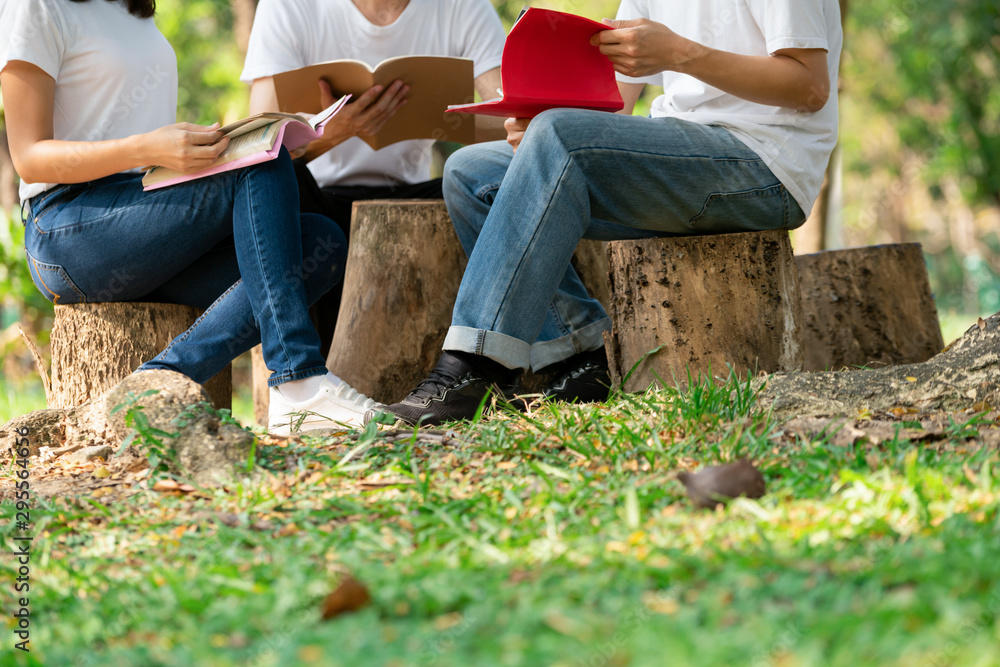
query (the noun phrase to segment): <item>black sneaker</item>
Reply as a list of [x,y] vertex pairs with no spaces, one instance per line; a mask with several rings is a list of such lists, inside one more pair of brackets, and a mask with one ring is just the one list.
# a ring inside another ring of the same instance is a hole
[[603,347],[596,350],[580,353],[540,371],[544,373],[550,370],[556,374],[542,394],[549,399],[570,402],[602,402],[608,399],[611,385],[611,381],[606,353]]
[[483,399],[491,389],[504,398],[512,397],[521,371],[508,369],[487,358],[466,353],[445,351],[427,379],[423,380],[408,396],[398,403],[387,406],[386,410],[408,424],[435,425],[454,420],[469,419],[474,417]]

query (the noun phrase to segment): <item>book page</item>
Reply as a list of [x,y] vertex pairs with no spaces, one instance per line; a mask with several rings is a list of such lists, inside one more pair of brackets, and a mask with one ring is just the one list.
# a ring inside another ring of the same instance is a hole
[[[283,125],[291,121],[287,119],[269,120],[263,127],[259,125],[253,130],[232,135],[229,144],[216,160],[210,168],[216,167],[270,150],[274,145]],[[144,186],[149,186],[182,176],[183,172],[163,167],[154,167],[147,172],[142,181]],[[238,129],[242,130],[246,126],[242,126]]]
[[388,86],[398,79],[410,86],[406,105],[397,112],[374,137],[361,137],[375,150],[400,141],[411,139],[434,139],[472,144],[475,136],[475,122],[473,117],[444,113],[448,105],[474,101],[473,62],[467,59],[439,56],[406,56],[387,59],[376,68],[374,74],[360,61],[333,61],[278,74],[273,77],[280,110],[287,112],[313,113],[319,110],[320,103],[318,81],[321,77],[330,84],[335,95],[361,95],[376,84]]

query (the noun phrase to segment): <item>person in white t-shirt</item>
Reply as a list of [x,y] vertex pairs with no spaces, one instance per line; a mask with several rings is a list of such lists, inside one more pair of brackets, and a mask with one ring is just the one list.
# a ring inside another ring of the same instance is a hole
[[[609,240],[794,228],[803,223],[817,196],[837,134],[837,77],[842,38],[838,0],[623,0],[616,20],[591,40],[613,63],[625,103],[623,114],[561,109],[547,111],[532,119],[507,119],[508,141],[467,147],[454,154],[445,167],[444,195],[456,232],[470,256],[438,367],[408,397],[388,409],[406,422],[436,423],[473,416],[492,387],[510,393],[522,368],[556,375],[545,395],[564,400],[604,400],[610,383],[601,335],[611,324],[601,305],[588,295],[569,262],[580,238]],[[629,116],[646,82],[664,86],[648,117]]]
[[[505,36],[503,27],[489,0],[261,0],[257,9],[241,80],[251,84],[250,113],[278,110],[272,76],[278,73],[336,59],[357,59],[374,67],[387,58],[409,55],[438,55],[468,58],[473,61],[475,89],[483,99],[497,98],[500,85],[499,69]],[[384,90],[376,86],[345,107],[327,126],[324,137],[309,146],[304,157],[296,161],[301,211],[326,214],[339,223],[349,239],[352,202],[362,199],[401,198],[441,198],[441,179],[430,179],[431,140],[403,141],[376,151],[358,137],[376,133],[406,99],[407,87],[399,80]],[[323,297],[316,310],[324,348],[330,344],[339,307],[340,286]],[[476,120],[479,139],[503,138],[503,129],[498,119]],[[334,101],[326,82],[316,81],[323,108]]]
[[0,0],[0,77],[11,153],[19,176],[27,259],[33,282],[46,298],[57,304],[120,301],[151,301],[190,305],[205,310],[197,322],[137,370],[173,370],[203,384],[251,347],[260,344],[271,375],[270,429],[275,433],[364,424],[375,404],[328,371],[307,308],[342,278],[346,258],[344,234],[328,216],[298,213],[293,166],[287,150],[270,162],[147,192],[143,190],[141,166],[156,165],[193,173],[211,165],[228,143],[217,127],[176,122],[177,72],[174,51],[153,22],[154,0]]

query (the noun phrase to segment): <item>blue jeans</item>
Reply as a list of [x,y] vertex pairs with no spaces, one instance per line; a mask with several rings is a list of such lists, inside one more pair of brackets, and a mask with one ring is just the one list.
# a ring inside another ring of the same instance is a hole
[[511,368],[541,368],[603,345],[602,332],[611,327],[603,307],[588,293],[569,263],[580,239],[614,240],[797,228],[806,219],[800,207],[757,154],[723,128],[669,118],[654,119],[589,111],[558,109],[542,113],[532,121],[515,156],[505,141],[469,146],[451,156],[445,166],[443,193],[456,232],[469,258],[443,348],[483,355]]
[[27,207],[25,246],[32,278],[45,297],[57,304],[118,301],[145,301],[184,304],[205,310],[192,327],[174,339],[160,355],[142,365],[140,370],[165,369],[177,371],[202,384],[225,368],[235,357],[261,343],[272,385],[327,373],[316,331],[308,316],[308,306],[343,278],[346,241],[339,227],[326,216],[299,213],[297,188],[290,158],[284,150],[276,161],[143,193],[140,174],[118,174],[87,183],[58,186],[31,199]]

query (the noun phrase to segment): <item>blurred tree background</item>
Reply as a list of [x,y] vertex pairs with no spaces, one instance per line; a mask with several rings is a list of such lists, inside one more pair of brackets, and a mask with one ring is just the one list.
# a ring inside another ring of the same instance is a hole
[[[1000,5],[994,0],[870,0],[850,5],[841,80],[841,143],[827,208],[827,227],[820,244],[830,248],[896,242],[922,242],[947,338],[982,315],[1000,311]],[[248,90],[238,79],[256,1],[252,0],[158,0],[157,23],[177,51],[180,77],[178,119],[204,123],[234,120],[245,114]],[[34,371],[15,330],[18,322],[45,345],[52,309],[30,283],[21,247],[23,234],[18,217],[15,176],[8,154],[0,99],[0,359],[7,382]],[[616,0],[550,0],[536,4],[598,19],[615,15]],[[508,29],[524,2],[492,0]],[[644,112],[650,97],[646,96],[638,111]]]

